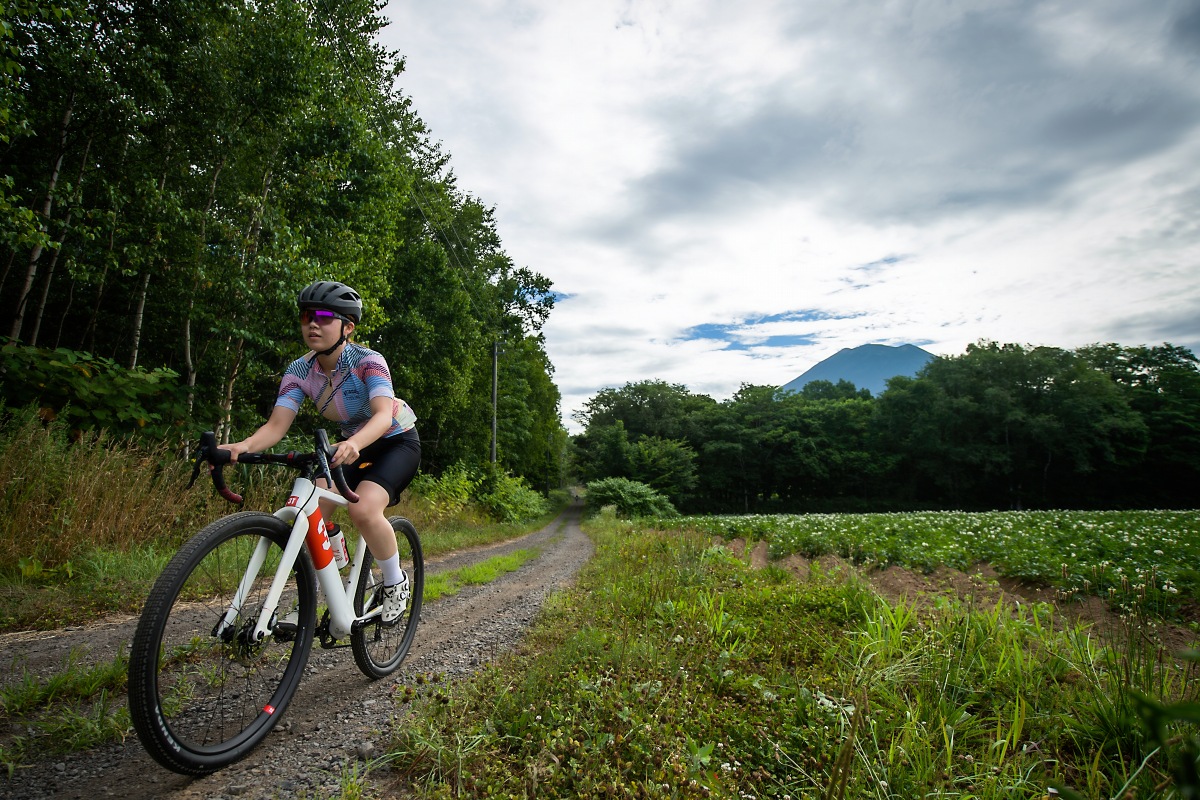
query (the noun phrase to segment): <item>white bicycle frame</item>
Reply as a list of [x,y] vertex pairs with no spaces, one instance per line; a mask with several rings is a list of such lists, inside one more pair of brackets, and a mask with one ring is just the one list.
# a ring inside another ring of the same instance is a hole
[[[350,571],[344,582],[334,559],[325,521],[318,502],[323,498],[345,508],[349,502],[339,494],[320,487],[302,475],[296,478],[286,505],[275,512],[274,516],[292,524],[292,530],[257,621],[253,636],[254,641],[262,641],[273,633],[271,625],[285,584],[302,547],[307,543],[319,584],[326,598],[330,617],[329,633],[337,640],[348,636],[356,622],[363,622],[381,614],[379,606],[359,618],[355,615],[351,598],[363,565],[367,548],[361,534],[355,549]],[[257,545],[233,599],[216,630],[218,636],[234,624],[265,560],[271,542],[264,536]]]

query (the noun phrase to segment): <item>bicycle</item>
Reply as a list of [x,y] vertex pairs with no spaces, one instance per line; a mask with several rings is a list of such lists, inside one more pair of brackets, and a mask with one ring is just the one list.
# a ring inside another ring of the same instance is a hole
[[[243,758],[272,731],[295,693],[316,637],[323,648],[342,647],[348,635],[357,666],[373,680],[393,673],[410,650],[420,616],[424,578],[422,548],[415,526],[401,517],[390,518],[410,587],[407,612],[390,625],[381,620],[383,575],[360,534],[343,580],[317,500],[327,499],[343,507],[358,500],[338,468],[329,468],[331,450],[326,432],[318,429],[313,453],[242,453],[238,463],[276,465],[300,470],[285,504],[272,514],[244,510],[217,520],[194,535],[171,560],[150,591],[133,638],[128,671],[129,704],[133,726],[146,751],[162,766],[184,775],[205,775]],[[211,432],[202,435],[189,488],[206,462],[218,493],[239,506],[243,498],[227,488],[221,471],[230,458]],[[316,622],[318,584],[328,605],[319,626]],[[340,495],[316,485],[318,477],[339,488]]]

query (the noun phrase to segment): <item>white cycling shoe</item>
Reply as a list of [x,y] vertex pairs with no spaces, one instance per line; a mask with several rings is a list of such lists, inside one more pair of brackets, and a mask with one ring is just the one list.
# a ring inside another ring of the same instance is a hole
[[399,584],[391,586],[385,586],[382,590],[382,605],[381,618],[384,624],[393,624],[407,611],[407,602],[410,594],[408,577],[406,573],[402,572],[402,578]]

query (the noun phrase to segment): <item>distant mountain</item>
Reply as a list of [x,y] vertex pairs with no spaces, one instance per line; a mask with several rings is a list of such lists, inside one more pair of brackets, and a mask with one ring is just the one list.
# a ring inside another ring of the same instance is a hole
[[886,389],[886,380],[898,375],[913,376],[933,358],[932,354],[914,345],[891,346],[875,344],[868,344],[853,348],[847,348],[820,362],[781,388],[786,391],[799,392],[807,383],[817,380],[825,380],[835,384],[840,380],[850,381],[859,389],[866,388],[876,397]]

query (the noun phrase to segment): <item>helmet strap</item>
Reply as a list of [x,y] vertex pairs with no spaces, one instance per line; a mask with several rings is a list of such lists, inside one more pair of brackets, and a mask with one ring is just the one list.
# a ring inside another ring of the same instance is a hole
[[315,355],[322,356],[326,356],[330,355],[341,346],[348,341],[345,331],[346,323],[341,321],[340,335],[338,340],[334,345],[327,349],[322,351],[318,351]]

